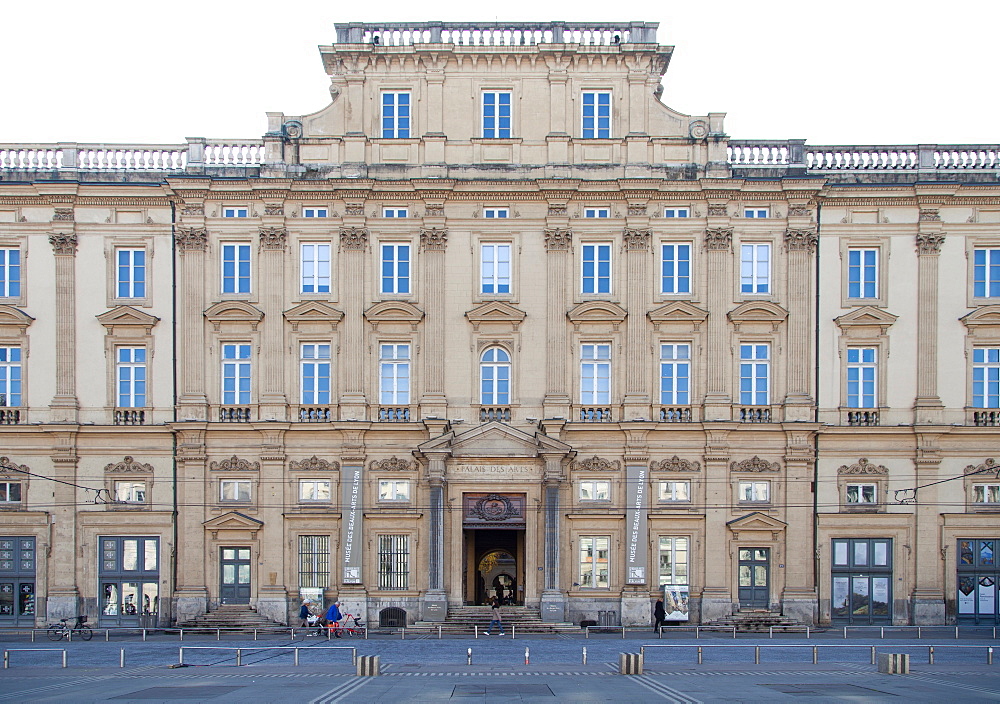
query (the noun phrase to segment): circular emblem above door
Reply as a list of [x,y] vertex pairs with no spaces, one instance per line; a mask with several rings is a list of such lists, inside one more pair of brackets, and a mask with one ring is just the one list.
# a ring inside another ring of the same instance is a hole
[[517,511],[507,497],[497,494],[490,494],[478,500],[472,510],[472,513],[485,521],[502,521],[517,515]]

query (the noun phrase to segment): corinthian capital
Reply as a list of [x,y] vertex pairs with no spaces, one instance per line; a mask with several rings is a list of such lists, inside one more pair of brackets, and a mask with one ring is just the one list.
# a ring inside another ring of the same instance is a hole
[[623,238],[624,248],[629,251],[644,250],[648,250],[651,237],[651,231],[647,229],[646,230],[630,229],[625,229],[623,233]]
[[48,237],[49,244],[53,247],[54,254],[59,255],[75,255],[78,242],[77,234],[53,234]]
[[181,251],[204,251],[207,246],[207,232],[206,228],[200,227],[178,227],[174,237],[177,248]]
[[920,234],[916,236],[916,243],[918,254],[939,254],[942,246],[945,240],[945,235],[941,234]]
[[346,250],[366,250],[368,239],[369,234],[366,228],[349,227],[340,229],[341,247]]
[[705,232],[705,247],[707,250],[720,251],[729,251],[731,247],[733,228],[708,228]]
[[790,251],[804,251],[810,254],[815,252],[818,241],[818,237],[816,231],[812,229],[789,229],[785,231],[784,239],[786,248]]
[[546,250],[566,250],[570,249],[572,240],[572,231],[567,229],[555,228],[544,230],[545,246]]
[[287,232],[286,228],[280,227],[261,227],[259,231],[260,245],[261,249],[268,250],[284,250],[287,237]]
[[420,240],[422,249],[427,250],[444,251],[447,245],[448,233],[447,229],[433,228],[424,228],[420,230]]

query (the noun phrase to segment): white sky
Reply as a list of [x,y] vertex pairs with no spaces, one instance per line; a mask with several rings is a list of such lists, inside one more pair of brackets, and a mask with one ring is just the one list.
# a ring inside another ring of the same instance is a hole
[[7,0],[0,12],[0,143],[31,142],[179,143],[186,137],[254,138],[265,132],[265,111],[304,114],[320,109],[329,101],[328,84],[316,46],[335,43],[334,22],[507,20],[659,21],[658,42],[677,47],[665,79],[664,102],[683,113],[727,112],[726,132],[736,139],[805,138],[811,144],[1000,143],[1000,91],[996,81],[997,45],[993,38],[1000,23],[1000,2],[993,0],[943,2],[887,0],[817,2],[782,0],[636,0],[620,7],[564,1],[544,3],[507,0],[500,15],[486,14],[484,4],[384,0],[364,8],[335,0],[169,0],[158,2],[138,0]]

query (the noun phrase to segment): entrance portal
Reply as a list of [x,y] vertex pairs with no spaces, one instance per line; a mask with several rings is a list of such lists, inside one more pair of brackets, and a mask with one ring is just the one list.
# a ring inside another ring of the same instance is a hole
[[505,605],[523,605],[523,530],[465,530],[466,553],[465,601],[471,604],[485,604],[495,596]]

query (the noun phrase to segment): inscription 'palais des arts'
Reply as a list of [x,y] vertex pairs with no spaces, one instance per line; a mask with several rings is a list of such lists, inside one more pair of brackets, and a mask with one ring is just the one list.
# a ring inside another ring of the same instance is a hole
[[507,479],[536,479],[540,477],[542,469],[540,466],[531,464],[456,464],[450,466],[448,471],[450,476],[457,478],[502,480]]

